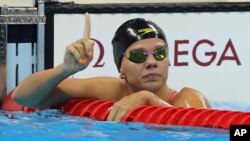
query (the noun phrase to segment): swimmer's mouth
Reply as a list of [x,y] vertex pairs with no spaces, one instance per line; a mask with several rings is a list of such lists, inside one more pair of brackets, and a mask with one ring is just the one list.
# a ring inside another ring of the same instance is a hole
[[148,74],[143,76],[143,78],[151,79],[155,79],[159,77],[160,77],[160,75],[156,73],[150,73]]

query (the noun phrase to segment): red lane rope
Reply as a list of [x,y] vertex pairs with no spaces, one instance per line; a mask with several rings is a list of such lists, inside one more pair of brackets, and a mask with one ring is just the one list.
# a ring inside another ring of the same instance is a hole
[[[203,127],[222,128],[229,129],[231,124],[250,125],[250,112],[232,111],[228,110],[206,109],[184,108],[172,107],[150,106],[146,105],[134,109],[130,111],[123,117],[122,122],[140,122],[158,124],[164,124],[186,126],[198,126]],[[90,117],[96,120],[105,121],[109,113],[108,109],[114,104],[114,102],[101,100],[85,99],[74,99],[65,104],[59,106],[53,107],[63,111],[71,115],[86,117]],[[5,110],[15,111],[34,112],[40,109],[36,109],[22,106],[16,103],[11,97],[11,93],[5,97],[4,102],[2,108]]]

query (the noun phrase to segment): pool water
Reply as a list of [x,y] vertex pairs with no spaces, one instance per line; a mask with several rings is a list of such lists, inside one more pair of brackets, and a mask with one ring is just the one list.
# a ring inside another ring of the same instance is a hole
[[[60,141],[74,141],[72,140],[83,141],[93,140],[100,141],[110,141],[114,140],[125,141],[160,141],[164,140],[177,141],[201,141],[211,141],[209,140],[218,141],[229,141],[229,130],[227,129],[206,128],[200,127],[194,127],[166,125],[160,125],[139,123],[119,123],[104,121],[98,121],[88,118],[73,116],[69,115],[57,110],[46,110],[30,113],[16,112],[12,112],[0,110],[0,141],[24,141],[28,140],[41,141],[49,140]],[[250,104],[246,105],[242,105],[242,103],[238,103],[234,105],[230,105],[226,103],[213,103],[214,107],[218,109],[228,109],[235,110],[250,111]]]

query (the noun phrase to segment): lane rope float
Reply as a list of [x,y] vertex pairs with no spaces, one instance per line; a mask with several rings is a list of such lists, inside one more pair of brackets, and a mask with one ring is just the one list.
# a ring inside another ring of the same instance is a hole
[[[222,128],[229,129],[230,125],[250,125],[250,112],[234,111],[229,110],[207,109],[186,108],[176,107],[170,107],[152,106],[146,105],[134,109],[130,111],[123,117],[122,122],[142,122],[147,123],[186,126],[208,127],[215,128]],[[61,110],[71,115],[92,118],[96,120],[102,121],[106,120],[109,113],[108,109],[115,103],[112,101],[99,100],[89,99],[74,99],[65,104],[56,106],[50,108]],[[22,106],[16,103],[11,97],[12,91],[5,97],[2,108],[4,110],[16,111],[33,112],[40,110],[28,107]]]

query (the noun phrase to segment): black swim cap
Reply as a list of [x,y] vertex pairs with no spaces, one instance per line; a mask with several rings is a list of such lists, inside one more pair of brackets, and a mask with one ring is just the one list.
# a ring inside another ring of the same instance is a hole
[[112,41],[114,58],[118,71],[120,71],[121,60],[123,56],[123,54],[130,45],[135,42],[143,39],[154,38],[159,38],[165,41],[166,42],[165,34],[164,33],[162,29],[157,25],[151,21],[140,18],[135,18],[137,19],[132,19],[127,21],[120,26],[116,32],[114,36]]

